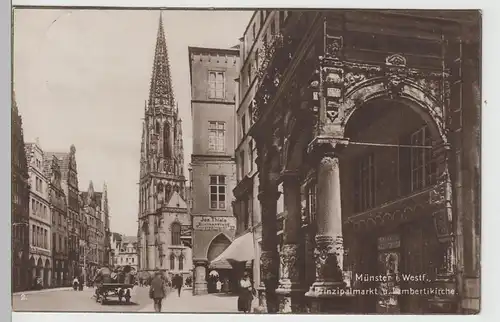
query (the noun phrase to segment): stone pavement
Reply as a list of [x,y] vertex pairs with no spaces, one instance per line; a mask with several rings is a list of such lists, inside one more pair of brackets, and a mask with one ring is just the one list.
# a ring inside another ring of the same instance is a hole
[[148,288],[135,287],[132,291],[132,296],[131,303],[118,303],[117,298],[111,298],[103,305],[96,303],[94,296],[95,288],[86,288],[82,291],[75,291],[72,289],[51,289],[31,292],[19,293],[12,296],[12,307],[14,311],[55,312],[137,312],[149,305],[150,303]]
[[[180,298],[175,291],[170,292],[167,297],[163,302],[162,312],[167,313],[238,313],[237,306],[237,296],[222,294],[210,294],[193,296],[192,290],[182,290]],[[154,312],[154,306],[151,299],[151,303],[138,312]]]

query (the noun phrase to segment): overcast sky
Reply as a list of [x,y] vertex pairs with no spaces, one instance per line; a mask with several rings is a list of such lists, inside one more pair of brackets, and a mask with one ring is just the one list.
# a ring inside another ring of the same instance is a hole
[[[104,181],[108,186],[108,193],[111,212],[111,231],[136,236],[137,228],[139,164],[140,157],[141,125],[144,110],[144,103],[148,95],[160,11],[132,10],[65,10],[17,9],[14,18],[14,73],[13,78],[16,98],[23,121],[24,137],[26,142],[34,142],[37,136],[44,151],[59,152],[68,152],[71,144],[75,145],[76,151],[80,191],[86,190],[91,179],[96,190],[101,191]],[[178,103],[183,126],[186,175],[192,149],[190,105],[190,91],[188,56],[187,46],[194,46],[228,48],[237,44],[253,12],[193,11],[162,11],[170,60],[175,97]]]

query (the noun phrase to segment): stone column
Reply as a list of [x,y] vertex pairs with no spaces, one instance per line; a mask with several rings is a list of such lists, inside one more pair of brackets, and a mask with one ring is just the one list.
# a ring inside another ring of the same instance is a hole
[[194,285],[193,294],[196,295],[201,295],[206,294],[208,293],[206,277],[206,272],[208,264],[208,260],[203,260],[195,259],[194,258],[193,263],[195,267],[194,272]]
[[[436,278],[433,282],[433,286],[440,289],[456,290],[456,278],[455,265],[456,261],[455,250],[455,236],[453,232],[452,186],[449,169],[449,145],[442,145],[435,148],[433,152],[436,159],[439,176],[437,182],[436,188],[431,192],[430,203],[439,209],[433,214],[437,237],[440,243],[437,252],[440,262]],[[431,313],[456,313],[458,298],[453,294],[441,294],[429,298],[429,304],[428,311]]]
[[294,313],[303,311],[304,295],[305,290],[302,287],[301,282],[303,278],[303,253],[300,241],[301,213],[301,204],[300,181],[297,172],[286,172],[283,177],[284,189],[284,197],[285,209],[287,214],[284,220],[284,230],[283,234],[284,240],[284,244],[280,256],[280,260],[282,267],[279,281],[279,285],[275,292],[280,296],[279,313]]
[[331,153],[323,156],[318,167],[317,180],[317,232],[315,238],[315,245],[314,255],[316,267],[316,280],[305,295],[312,298],[312,311],[331,312],[341,312],[347,309],[345,301],[345,297],[339,296],[340,290],[345,288],[345,284],[343,280],[343,258],[344,254],[342,230],[340,181],[339,170],[339,162],[337,157]]
[[263,280],[265,287],[267,310],[268,313],[276,313],[278,310],[278,301],[276,295],[276,289],[278,286],[278,281],[279,259],[277,247],[277,201],[280,195],[277,189],[277,186],[268,184],[269,185],[263,187],[259,193],[258,197],[261,203],[262,223],[262,248],[260,260],[261,261],[262,273],[261,279]]

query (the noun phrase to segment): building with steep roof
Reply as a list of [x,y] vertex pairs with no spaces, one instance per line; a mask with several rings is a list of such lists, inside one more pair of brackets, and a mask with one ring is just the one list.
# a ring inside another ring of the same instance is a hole
[[90,181],[89,186],[86,192],[81,192],[80,194],[83,204],[83,211],[87,224],[86,257],[88,272],[92,277],[99,267],[110,264],[110,255],[111,246],[110,242],[109,221],[107,190],[106,183],[103,187],[103,192],[96,191],[92,181]]
[[[69,152],[44,152],[45,171],[56,171],[51,176],[57,176],[51,186],[54,193],[51,197],[57,206],[51,204],[52,222],[52,249],[55,279],[54,283],[59,283],[56,285],[69,285],[74,276],[81,274],[83,267],[80,263],[82,259],[82,255],[80,245],[85,223],[85,219],[80,212],[79,194],[78,175],[76,157],[76,149],[74,145],[70,145]],[[64,196],[65,200],[64,204],[58,199]],[[57,167],[53,164],[57,160]]]
[[11,108],[11,210],[12,237],[11,252],[12,250],[11,259],[12,266],[11,275],[12,292],[27,290],[30,286],[29,255],[29,200],[30,196],[28,178],[29,180],[28,167],[25,151],[25,146],[22,125],[22,118],[19,113],[13,92]]
[[182,123],[174,97],[165,34],[161,14],[160,16],[155,51],[149,98],[145,106],[142,136],[140,163],[138,230],[138,238],[139,270],[152,273],[157,270],[179,273],[190,276],[191,260],[190,235],[182,236],[182,232],[190,231],[191,223],[185,198],[184,158],[182,132]]
[[113,265],[118,266],[128,265],[132,267],[136,270],[138,270],[138,264],[137,241],[137,236],[127,236],[121,235],[117,233],[112,233],[112,240],[111,242],[114,255]]
[[50,182],[44,164],[44,153],[37,138],[35,143],[26,143],[25,147],[27,160],[29,166],[30,186],[30,229],[30,256],[31,284],[37,278],[41,278],[43,282],[44,287],[49,287],[52,283],[52,275],[51,216],[49,195],[50,187]]

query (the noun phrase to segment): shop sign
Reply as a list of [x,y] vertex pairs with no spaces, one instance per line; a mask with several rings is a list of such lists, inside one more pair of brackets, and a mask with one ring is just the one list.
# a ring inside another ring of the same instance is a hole
[[48,256],[50,256],[50,251],[37,248],[38,247],[30,246],[30,253],[33,254]]
[[182,225],[181,228],[181,236],[186,237],[190,237],[191,235],[191,226],[189,225]]
[[193,217],[193,226],[194,230],[203,231],[213,231],[232,230],[236,230],[236,220],[234,217],[212,216],[199,216],[197,217]]
[[378,250],[392,249],[401,247],[400,246],[400,239],[399,235],[395,234],[391,235],[385,236],[378,238]]

